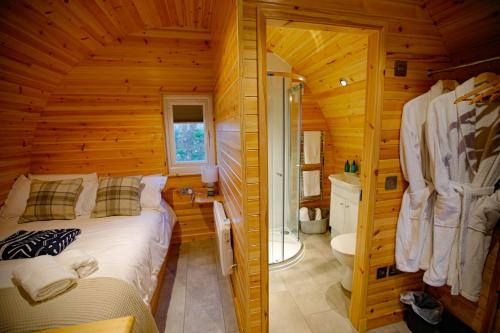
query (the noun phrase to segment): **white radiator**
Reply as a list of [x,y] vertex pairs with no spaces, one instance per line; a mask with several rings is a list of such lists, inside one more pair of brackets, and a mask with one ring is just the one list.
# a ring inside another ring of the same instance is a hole
[[216,231],[216,240],[218,248],[219,258],[222,273],[225,277],[231,274],[233,270],[233,251],[231,243],[231,227],[230,220],[226,216],[222,203],[218,201],[215,201],[213,206]]

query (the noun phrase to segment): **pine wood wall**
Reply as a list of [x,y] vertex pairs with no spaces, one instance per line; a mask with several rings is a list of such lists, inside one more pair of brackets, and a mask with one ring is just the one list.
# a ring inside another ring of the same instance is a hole
[[[0,139],[0,203],[4,200],[16,175],[27,172],[63,172],[98,171],[103,174],[154,173],[166,171],[161,114],[161,93],[166,92],[214,92],[215,114],[222,193],[233,224],[237,270],[232,278],[240,327],[243,332],[266,332],[267,302],[267,270],[261,270],[261,262],[266,264],[265,231],[260,229],[259,219],[265,219],[265,207],[260,207],[260,200],[267,195],[259,187],[264,174],[259,172],[259,144],[267,144],[258,122],[257,51],[257,8],[286,13],[302,19],[342,23],[353,22],[384,26],[386,54],[383,112],[377,178],[376,206],[370,236],[368,283],[365,308],[359,309],[368,329],[401,319],[400,291],[422,287],[420,274],[403,274],[381,280],[375,280],[375,268],[393,263],[395,227],[404,185],[399,165],[398,144],[401,111],[404,103],[427,90],[435,80],[426,77],[426,70],[447,66],[452,54],[455,62],[477,60],[498,51],[498,2],[489,1],[415,0],[396,1],[380,0],[308,0],[234,1],[190,0],[176,3],[161,1],[126,1],[114,7],[110,1],[28,1],[4,0],[0,8],[0,119],[3,123]],[[394,77],[394,60],[408,60],[408,77]],[[385,191],[384,182],[386,176],[398,176],[397,190]],[[213,45],[218,50],[214,58]]]
[[239,46],[240,34],[240,28],[238,24],[238,7],[236,1],[232,1],[229,5],[218,4],[215,9],[216,15],[220,17],[219,24],[214,27],[213,38],[216,55],[215,71],[216,81],[214,91],[214,107],[217,150],[217,159],[219,167],[219,182],[226,212],[231,221],[232,226],[233,248],[237,268],[231,277],[236,315],[241,332],[249,332],[249,326],[251,314],[249,308],[254,287],[260,288],[260,281],[256,281],[250,276],[249,240],[250,236],[249,229],[255,224],[254,220],[247,215],[251,190],[256,174],[249,173],[245,166],[252,162],[259,163],[251,156],[245,156],[245,148],[253,142],[255,146],[258,141],[246,132],[246,127],[242,125],[247,116],[242,111],[242,103],[252,103],[244,98],[241,89],[241,69],[242,65]]
[[[370,269],[362,274],[368,274],[366,301],[366,308],[354,310],[359,311],[363,326],[370,328],[400,320],[402,315],[402,307],[399,302],[399,293],[404,290],[424,288],[419,274],[402,274],[376,281],[375,272],[378,267],[394,264],[395,228],[404,186],[399,164],[399,127],[402,107],[404,103],[426,91],[434,83],[426,75],[426,69],[443,67],[449,64],[449,59],[439,34],[424,10],[415,2],[404,2],[398,3],[386,1],[359,2],[347,1],[295,1],[293,5],[278,0],[271,3],[255,1],[245,1],[243,5],[244,51],[250,61],[256,64],[255,54],[257,49],[257,9],[267,10],[284,16],[288,13],[299,19],[317,21],[324,23],[329,21],[341,24],[350,21],[368,24],[379,24],[386,27],[386,57],[384,93],[384,99],[378,168],[376,173],[377,181],[376,203],[372,228],[368,230],[372,245],[368,252]],[[394,60],[408,60],[408,76],[399,78],[394,76]],[[251,74],[244,72],[244,91],[254,91],[257,81]],[[396,190],[388,191],[384,190],[384,181],[386,176],[398,176],[398,185]]]
[[122,43],[113,43],[97,50],[88,58],[72,69],[49,97],[37,127],[33,145],[31,171],[35,173],[52,173],[97,172],[102,175],[166,173],[165,146],[162,113],[162,93],[173,93],[210,92],[213,85],[212,54],[208,44],[205,40],[176,39],[157,37],[131,37],[123,38]]

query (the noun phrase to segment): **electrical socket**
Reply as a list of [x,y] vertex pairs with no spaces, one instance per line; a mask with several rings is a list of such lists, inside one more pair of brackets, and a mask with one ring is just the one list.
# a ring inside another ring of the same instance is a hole
[[385,267],[381,267],[377,269],[376,278],[377,279],[381,279],[386,277],[387,275],[387,271],[388,269],[386,265]]
[[193,189],[190,187],[184,187],[179,189],[180,194],[185,195],[189,195],[193,194]]

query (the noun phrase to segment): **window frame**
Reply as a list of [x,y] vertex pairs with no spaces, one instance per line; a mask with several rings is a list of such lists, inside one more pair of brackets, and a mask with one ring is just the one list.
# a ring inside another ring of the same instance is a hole
[[[213,120],[212,99],[212,95],[163,95],[163,109],[165,144],[165,148],[168,161],[168,166],[169,174],[173,175],[178,174],[201,174],[201,166],[211,165],[215,165],[215,139],[213,131]],[[203,109],[203,120],[205,131],[204,135],[205,149],[205,161],[181,162],[176,162],[176,150],[174,133],[173,110],[173,105],[202,105]]]

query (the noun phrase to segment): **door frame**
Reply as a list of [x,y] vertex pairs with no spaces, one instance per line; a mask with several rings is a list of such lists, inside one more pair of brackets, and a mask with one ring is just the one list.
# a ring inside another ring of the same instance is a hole
[[279,11],[257,7],[257,55],[259,144],[260,175],[260,244],[261,300],[262,332],[269,332],[269,281],[268,258],[268,207],[267,188],[268,184],[267,167],[267,95],[266,54],[267,24],[284,25],[295,28],[335,31],[339,32],[363,34],[368,36],[368,51],[366,97],[366,107],[365,111],[363,163],[360,176],[362,185],[363,199],[360,203],[360,209],[358,218],[356,252],[353,274],[353,288],[349,317],[354,327],[361,333],[365,332],[367,327],[367,316],[366,311],[369,268],[369,257],[373,235],[373,226],[379,155],[381,123],[381,116],[383,108],[384,75],[386,56],[385,36],[387,29],[387,24],[381,21],[367,20],[354,17],[338,19],[331,15],[298,14],[293,12]]

